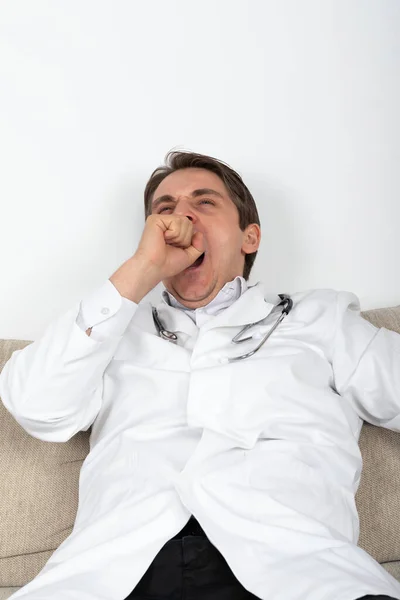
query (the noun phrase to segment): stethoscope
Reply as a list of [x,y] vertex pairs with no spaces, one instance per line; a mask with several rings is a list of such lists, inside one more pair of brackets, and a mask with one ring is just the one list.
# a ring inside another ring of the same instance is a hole
[[[278,307],[282,307],[280,315],[272,327],[263,338],[256,348],[246,354],[231,358],[227,358],[228,363],[248,358],[256,353],[266,341],[281,322],[290,312],[293,306],[293,302],[289,295],[283,294],[278,294],[281,299],[280,303],[276,304],[271,312]],[[174,333],[166,330],[161,322],[155,307],[152,307],[153,319],[159,336],[163,339],[176,344],[178,340],[177,335]],[[261,322],[262,320],[246,325],[232,340],[232,342],[238,344],[246,341],[252,339],[252,336],[241,339],[239,339],[247,330]]]

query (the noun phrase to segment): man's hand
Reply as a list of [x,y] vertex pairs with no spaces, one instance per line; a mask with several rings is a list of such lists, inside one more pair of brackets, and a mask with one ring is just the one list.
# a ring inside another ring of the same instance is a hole
[[147,218],[144,230],[135,255],[139,256],[146,262],[157,270],[159,281],[174,276],[192,265],[204,251],[203,240],[203,234],[199,232],[193,233],[193,224],[187,217],[170,215],[154,214]]
[[205,250],[202,232],[193,233],[193,224],[186,216],[155,214],[147,218],[142,236],[135,254],[129,259],[111,276],[110,280],[117,289],[121,295],[137,303],[162,280],[173,276],[181,272],[193,264]]

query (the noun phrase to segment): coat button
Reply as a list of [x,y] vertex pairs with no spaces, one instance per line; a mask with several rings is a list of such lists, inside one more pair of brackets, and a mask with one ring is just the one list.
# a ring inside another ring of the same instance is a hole
[[104,314],[108,314],[110,311],[110,309],[106,307],[104,307],[101,309],[101,313]]

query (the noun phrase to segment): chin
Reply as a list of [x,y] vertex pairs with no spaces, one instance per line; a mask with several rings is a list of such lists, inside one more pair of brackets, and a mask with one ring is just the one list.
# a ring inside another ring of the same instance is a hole
[[189,302],[194,302],[202,300],[208,297],[212,292],[214,288],[213,282],[197,281],[181,281],[171,282],[168,287],[169,287],[168,291],[174,296],[177,294],[183,299]]

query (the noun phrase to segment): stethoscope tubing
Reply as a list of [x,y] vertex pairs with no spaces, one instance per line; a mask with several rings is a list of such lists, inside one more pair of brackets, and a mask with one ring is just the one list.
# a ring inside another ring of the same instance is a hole
[[[282,301],[275,307],[278,307],[284,304],[281,314],[269,331],[268,331],[259,344],[256,348],[248,353],[236,357],[228,358],[228,362],[233,362],[247,358],[255,354],[263,345],[275,330],[278,326],[291,310],[293,305],[293,302],[289,296],[285,294],[278,294]],[[236,344],[252,339],[252,335],[242,339],[238,339],[244,332],[258,323],[259,322],[255,322],[245,326],[231,341]]]
[[[282,321],[289,313],[293,306],[293,300],[286,294],[278,294],[282,301],[273,308],[275,308],[283,305],[281,313],[276,321],[269,331],[266,334],[256,348],[245,354],[225,359],[229,362],[233,362],[247,358],[255,354],[263,345]],[[165,340],[176,344],[178,340],[176,333],[165,330],[159,318],[158,313],[155,307],[152,307],[153,320],[160,337]],[[232,340],[232,342],[238,344],[252,339],[252,335],[242,339],[239,339],[246,331],[258,323],[259,321],[246,325]]]

